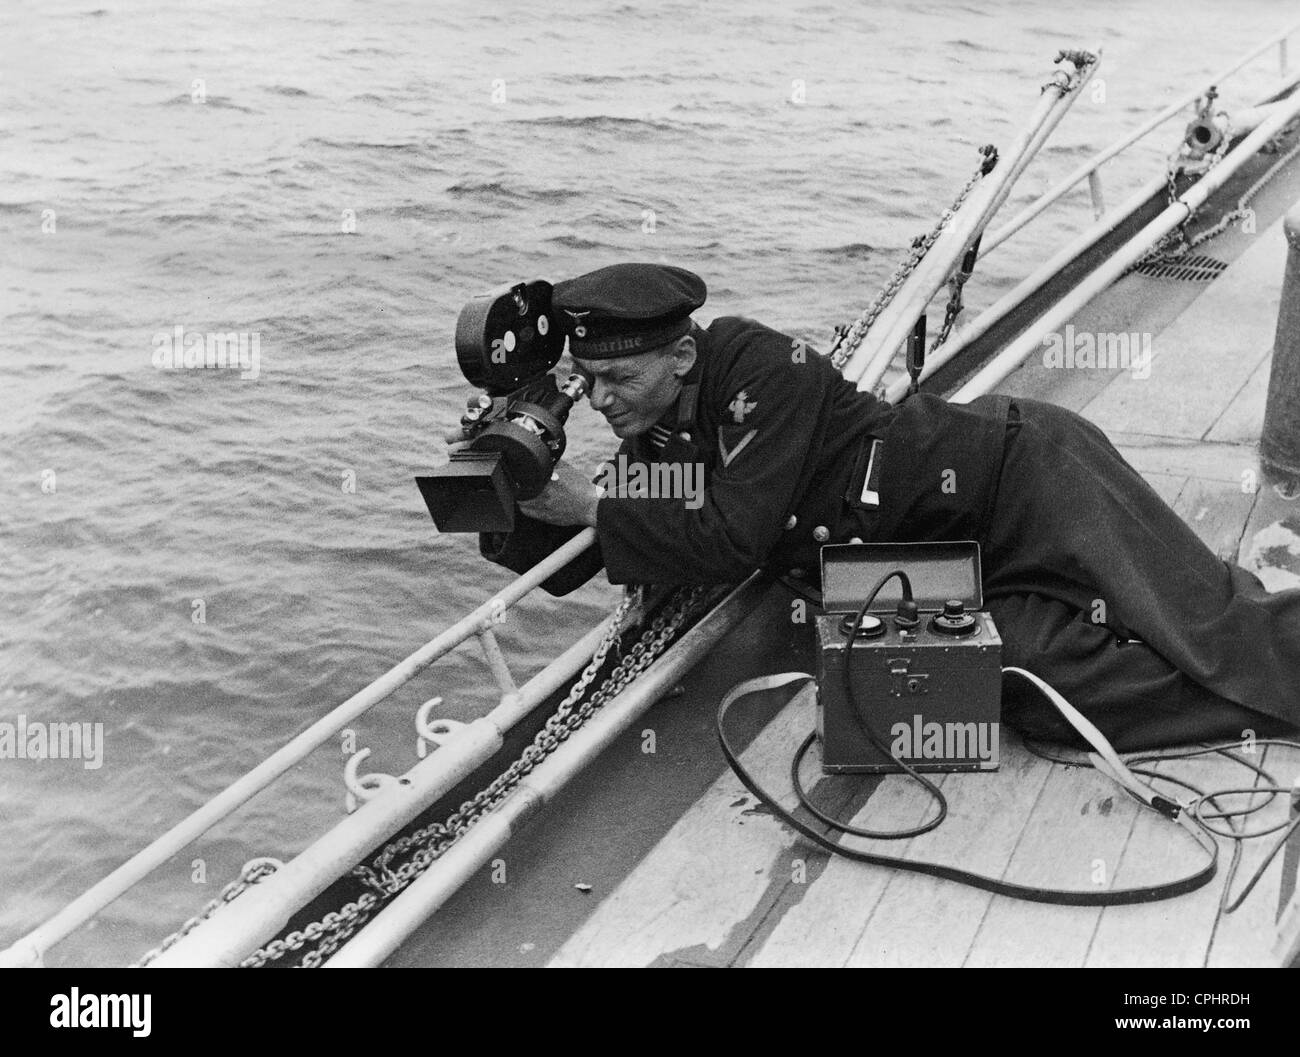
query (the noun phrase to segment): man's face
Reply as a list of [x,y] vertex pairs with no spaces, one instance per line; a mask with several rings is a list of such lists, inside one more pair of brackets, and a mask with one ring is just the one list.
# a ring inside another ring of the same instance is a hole
[[681,390],[681,379],[695,362],[694,340],[687,336],[667,346],[630,356],[604,360],[573,360],[578,369],[587,378],[590,404],[605,417],[615,435],[624,439],[646,433],[673,404]]

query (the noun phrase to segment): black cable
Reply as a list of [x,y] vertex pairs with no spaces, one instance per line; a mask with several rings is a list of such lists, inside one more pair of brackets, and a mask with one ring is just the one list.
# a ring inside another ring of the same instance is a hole
[[[1273,775],[1261,766],[1232,751],[1240,748],[1240,742],[1234,742],[1134,756],[1127,762],[1131,765],[1168,760],[1188,759],[1216,753],[1254,772],[1268,784],[1239,789],[1218,790],[1208,793],[1189,782],[1172,775],[1131,766],[1134,773],[1180,785],[1197,795],[1188,807],[1187,814],[1207,833],[1233,841],[1231,858],[1226,869],[1219,905],[1224,913],[1235,913],[1258,884],[1273,861],[1300,827],[1300,817],[1249,832],[1237,831],[1234,821],[1269,807],[1278,795],[1288,795],[1292,790],[1277,784]],[[1242,859],[1245,841],[1264,837],[1283,831],[1235,899],[1230,897],[1231,888]],[[1090,761],[1063,757],[1026,738],[1025,746],[1031,753],[1052,761],[1076,766],[1092,767]],[[1217,810],[1219,799],[1229,796],[1263,796],[1263,802],[1235,811]],[[1266,738],[1255,741],[1255,745],[1277,745],[1300,750],[1300,742],[1279,738]],[[1210,824],[1209,819],[1227,819],[1232,829],[1225,830]],[[1207,817],[1202,806],[1207,803],[1215,807],[1217,812]]]
[[791,778],[798,800],[812,815],[825,824],[845,834],[872,839],[906,839],[926,833],[938,827],[948,815],[947,800],[937,785],[900,759],[896,758],[871,727],[866,711],[859,702],[852,684],[851,668],[852,646],[868,610],[886,583],[895,577],[899,579],[903,600],[910,603],[914,601],[910,580],[905,571],[897,568],[881,578],[870,591],[859,608],[846,637],[843,681],[846,698],[852,705],[851,713],[860,732],[886,758],[893,759],[902,770],[924,786],[938,805],[938,812],[935,818],[916,827],[895,831],[874,831],[852,827],[818,809],[806,794],[799,776],[799,768],[812,742],[805,742],[792,760]]
[[[723,699],[716,716],[716,729],[722,753],[744,786],[780,820],[823,850],[850,860],[943,878],[993,893],[1028,901],[1060,905],[1087,906],[1125,905],[1158,901],[1186,894],[1205,886],[1216,875],[1219,846],[1203,827],[1183,827],[1208,855],[1207,865],[1191,875],[1169,883],[1104,891],[1055,889],[1021,885],[944,864],[877,854],[849,848],[820,833],[787,811],[762,789],[741,763],[726,735],[725,720],[733,700]],[[923,783],[940,804],[940,815],[935,821],[913,831],[882,833],[852,829],[811,806],[798,779],[798,767],[817,736],[815,731],[810,733],[795,753],[791,774],[800,803],[821,821],[840,833],[892,840],[933,830],[947,815],[947,803],[938,787],[900,760],[895,760],[905,771]],[[888,758],[893,756],[874,735],[853,698],[849,671],[852,643],[872,601],[889,578],[899,577],[906,600],[911,600],[911,585],[903,570],[894,570],[879,581],[858,611],[845,646],[846,687],[864,733]]]
[[[1208,883],[1215,876],[1219,846],[1214,842],[1201,839],[1201,829],[1186,830],[1210,856],[1206,866],[1193,875],[1166,884],[1104,891],[1082,890],[1059,890],[1021,885],[943,864],[882,855],[848,848],[822,835],[781,807],[755,780],[743,766],[725,734],[725,719],[731,703],[724,701],[717,715],[717,730],[721,749],[730,766],[747,789],[771,810],[777,818],[816,845],[833,854],[855,861],[933,876],[957,882],[996,894],[1034,902],[1076,906],[1095,906],[1122,905],[1159,901],[1192,892]],[[816,736],[814,731],[808,735],[799,751],[805,752]]]
[[1240,907],[1261,879],[1274,859],[1283,849],[1291,837],[1300,827],[1300,814],[1287,825],[1284,833],[1274,844],[1235,900],[1229,900],[1229,893],[1234,875],[1241,856],[1245,838],[1238,838],[1234,846],[1234,856],[1232,864],[1232,870],[1227,877],[1220,901],[1220,908],[1226,913],[1232,913]]

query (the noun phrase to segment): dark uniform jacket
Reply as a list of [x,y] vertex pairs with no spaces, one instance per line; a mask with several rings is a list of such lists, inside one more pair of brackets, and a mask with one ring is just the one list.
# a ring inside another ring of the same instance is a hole
[[[724,316],[696,334],[698,355],[677,405],[661,423],[670,439],[660,451],[649,433],[625,442],[619,453],[640,462],[703,463],[704,503],[693,510],[683,496],[606,498],[598,504],[598,546],[544,583],[550,592],[561,595],[586,581],[603,563],[613,584],[701,584],[737,582],[760,566],[817,580],[822,543],[889,537],[891,530],[922,518],[937,539],[979,539],[988,517],[1002,455],[1007,402],[999,397],[959,407],[928,396],[895,408],[853,387],[826,359],[803,344],[749,319]],[[485,534],[480,541],[483,556],[522,573],[581,529],[554,527],[521,516],[513,535]],[[886,510],[878,504],[881,493],[892,496]]]

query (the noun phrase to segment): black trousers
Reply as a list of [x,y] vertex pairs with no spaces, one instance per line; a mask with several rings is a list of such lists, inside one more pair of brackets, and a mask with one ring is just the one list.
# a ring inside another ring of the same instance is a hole
[[[1004,639],[1004,664],[1024,667],[1045,679],[1094,722],[1119,750],[1135,750],[1199,740],[1290,733],[1300,726],[1300,589],[1269,594],[1257,577],[1218,558],[1127,463],[1100,430],[1073,412],[1037,401],[1015,399],[1010,408],[1002,469],[982,545],[986,604]],[[1031,735],[1072,744],[1080,741],[1056,711],[1024,678],[1004,675],[1004,720]]]

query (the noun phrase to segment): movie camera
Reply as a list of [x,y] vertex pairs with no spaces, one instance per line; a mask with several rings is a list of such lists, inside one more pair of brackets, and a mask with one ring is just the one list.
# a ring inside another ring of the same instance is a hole
[[443,532],[512,531],[516,501],[533,498],[543,491],[567,445],[563,427],[575,402],[587,393],[586,379],[574,373],[561,385],[551,373],[564,351],[565,333],[552,314],[552,285],[540,279],[501,287],[469,300],[458,316],[455,337],[456,360],[464,377],[483,392],[470,399],[460,427],[468,445],[452,452],[449,463],[415,479],[438,529]]

